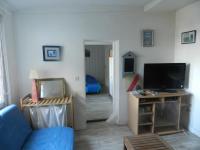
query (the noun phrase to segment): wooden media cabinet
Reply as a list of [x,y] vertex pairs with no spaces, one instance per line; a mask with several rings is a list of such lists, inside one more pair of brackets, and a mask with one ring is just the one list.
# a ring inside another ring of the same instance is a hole
[[[156,133],[161,135],[164,134],[170,134],[180,132],[185,130],[182,129],[184,129],[187,123],[187,116],[188,118],[190,104],[189,99],[189,93],[188,93],[184,91],[179,91],[175,93],[166,93],[162,92],[155,94],[151,94],[151,92],[146,92],[145,95],[135,94],[135,95],[131,92],[127,95],[129,95],[128,102],[128,125],[134,134],[139,135],[137,134]],[[183,124],[180,123],[183,122]]]

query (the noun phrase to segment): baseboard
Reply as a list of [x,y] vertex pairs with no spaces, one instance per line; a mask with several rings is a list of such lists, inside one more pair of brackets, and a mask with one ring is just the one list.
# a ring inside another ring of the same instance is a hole
[[189,131],[199,137],[200,137],[200,130],[198,130],[194,128],[191,127],[189,130]]

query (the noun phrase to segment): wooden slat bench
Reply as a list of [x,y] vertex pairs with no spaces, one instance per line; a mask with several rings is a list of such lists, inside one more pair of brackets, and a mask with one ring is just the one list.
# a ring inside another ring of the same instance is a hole
[[173,148],[161,139],[158,135],[152,134],[145,134],[147,135],[142,135],[131,137],[124,137],[124,150],[173,150]]

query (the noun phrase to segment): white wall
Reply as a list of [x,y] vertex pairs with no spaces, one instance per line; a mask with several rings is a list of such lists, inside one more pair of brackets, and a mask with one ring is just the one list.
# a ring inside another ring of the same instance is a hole
[[11,11],[4,3],[0,1],[0,16],[2,16],[1,19],[3,32],[3,48],[5,56],[6,69],[6,73],[8,78],[9,89],[8,93],[9,97],[9,103],[18,103],[18,98],[19,100],[18,94],[18,90],[17,85],[18,83],[16,79],[17,78],[16,74],[17,74],[16,62],[15,43],[14,39],[13,20],[13,16]]
[[[20,87],[20,96],[22,96],[28,92],[30,92],[31,83],[28,78],[28,74],[31,68],[37,69],[43,77],[64,77],[74,94],[76,103],[75,108],[75,121],[76,128],[84,128],[86,124],[85,123],[84,107],[85,101],[85,92],[84,87],[85,87],[84,56],[84,47],[83,40],[101,40],[106,41],[119,40],[120,48],[120,58],[115,58],[121,60],[121,56],[128,51],[133,51],[137,56],[137,71],[142,74],[143,70],[143,64],[149,62],[172,62],[174,59],[174,14],[164,14],[160,13],[156,14],[144,13],[142,8],[141,9],[128,12],[97,12],[79,13],[53,12],[22,12],[15,13],[15,23],[16,37],[19,79]],[[119,114],[118,123],[123,124],[127,124],[127,92],[126,94],[127,85],[121,74],[119,74],[120,78],[119,101]],[[42,57],[42,45],[60,45],[64,47],[63,54],[63,60],[59,62],[43,62]],[[141,38],[140,34],[142,29],[155,29],[155,47],[151,48],[141,48]],[[122,72],[122,68],[121,63],[119,63],[120,73]]]
[[[190,64],[189,86],[189,91],[191,92],[192,96],[192,104],[190,120],[190,130],[194,133],[200,136],[200,121],[199,117],[200,111],[199,107],[200,105],[200,91],[199,93],[200,85],[200,80],[199,76],[200,72],[200,43],[200,21],[199,17],[200,11],[200,2],[197,2],[184,8],[176,12],[176,17],[175,44],[175,61],[178,62],[185,62],[189,64]],[[181,44],[181,33],[183,32],[190,31],[193,30],[197,30],[197,36],[196,43],[194,44]]]
[[105,49],[104,45],[86,45],[85,48],[90,51],[90,57],[86,57],[85,60],[86,75],[87,74],[92,75],[94,77],[101,83],[99,84],[105,85]]

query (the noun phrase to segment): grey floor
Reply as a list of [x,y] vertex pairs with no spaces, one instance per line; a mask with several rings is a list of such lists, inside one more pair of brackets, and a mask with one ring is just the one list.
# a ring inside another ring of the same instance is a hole
[[86,106],[87,112],[86,117],[87,115],[87,120],[92,120],[107,119],[110,115],[112,112],[112,100],[111,96],[110,96],[107,94],[98,94],[94,95],[87,95],[86,98]]
[[[124,126],[110,125],[105,122],[100,122],[98,123],[90,123],[88,124],[88,128],[84,130],[76,131],[75,136],[75,150],[123,150],[123,137],[126,136],[131,136],[132,134],[128,127]],[[190,133],[178,133],[180,134],[175,134],[161,137],[166,141],[176,150],[200,150],[200,138]]]

